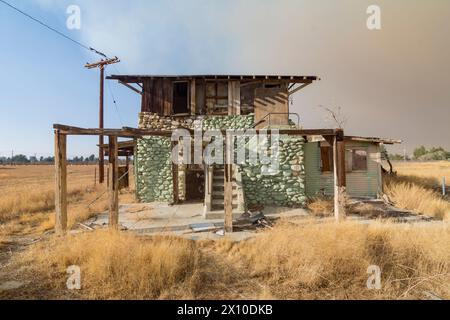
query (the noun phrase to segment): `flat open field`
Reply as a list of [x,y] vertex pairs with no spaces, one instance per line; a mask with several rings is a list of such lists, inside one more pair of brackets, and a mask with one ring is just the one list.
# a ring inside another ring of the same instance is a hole
[[424,181],[428,181],[432,182],[431,178],[434,179],[434,183],[436,187],[440,187],[442,182],[442,178],[445,177],[446,179],[446,185],[450,187],[450,161],[438,161],[436,162],[393,162],[395,170],[401,175],[405,175],[419,177],[424,179]]
[[[15,188],[20,188],[26,185],[32,188],[38,186],[48,187],[53,188],[54,180],[54,165],[39,165],[37,166],[31,165],[29,166],[0,166],[0,192],[7,192],[12,190]],[[94,185],[94,178],[96,166],[87,165],[85,166],[68,166],[68,182],[69,186]]]
[[[53,166],[48,166],[0,167],[0,299],[165,299],[169,298],[204,299],[428,299],[432,296],[450,300],[450,224],[439,221],[426,224],[397,224],[387,221],[375,221],[368,225],[352,222],[318,224],[312,219],[303,224],[281,221],[271,229],[260,231],[257,237],[241,242],[233,242],[225,237],[219,241],[194,241],[172,236],[138,236],[129,232],[88,231],[78,228],[79,232],[56,238],[52,231],[54,221]],[[413,164],[400,163],[395,165],[399,175],[386,181],[386,192],[396,205],[443,220],[450,214],[450,202],[440,196],[434,187],[442,174],[448,175],[449,163]],[[103,186],[94,185],[94,166],[71,166],[69,170],[69,225],[76,227],[78,223],[106,209],[106,199]],[[67,290],[67,268],[72,265],[80,266],[82,274],[82,290]],[[382,289],[370,291],[366,286],[368,276],[367,270],[370,265],[378,265],[382,271]],[[133,201],[133,189],[120,194],[122,203]]]

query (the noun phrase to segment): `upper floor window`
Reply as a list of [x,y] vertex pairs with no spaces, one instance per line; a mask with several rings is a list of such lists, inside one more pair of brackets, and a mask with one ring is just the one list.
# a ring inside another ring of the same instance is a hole
[[190,112],[189,89],[189,83],[187,82],[174,82],[173,85],[173,114],[189,114]]
[[223,82],[217,81],[215,82],[206,82],[205,94],[207,114],[223,115],[228,115],[228,82]]

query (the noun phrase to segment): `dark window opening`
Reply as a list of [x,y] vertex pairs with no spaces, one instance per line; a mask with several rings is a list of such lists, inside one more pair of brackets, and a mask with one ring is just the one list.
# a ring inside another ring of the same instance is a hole
[[332,147],[328,146],[322,146],[320,147],[321,151],[321,166],[322,172],[331,172],[334,170],[333,151]]
[[351,157],[347,156],[348,161],[351,161],[351,165],[347,165],[347,168],[351,168],[351,171],[367,171],[368,167],[367,166],[367,152],[366,150],[356,149],[352,149],[348,151],[350,152],[350,156]]
[[188,82],[178,82],[173,84],[173,113],[176,114],[189,114],[190,110],[189,103],[189,89]]

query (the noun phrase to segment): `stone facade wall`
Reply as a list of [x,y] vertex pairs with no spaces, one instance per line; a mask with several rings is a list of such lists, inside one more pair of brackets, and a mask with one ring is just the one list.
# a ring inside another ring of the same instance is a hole
[[138,199],[142,202],[169,202],[173,201],[173,181],[172,172],[171,149],[171,143],[170,138],[162,137],[156,137],[152,136],[139,139],[137,143],[136,160],[136,184]]
[[[258,205],[295,206],[304,206],[306,202],[305,189],[305,173],[303,161],[304,157],[304,139],[300,137],[296,137],[284,135],[280,137],[278,153],[272,152],[269,154],[272,161],[279,161],[279,168],[278,172],[270,172],[270,167],[260,162],[256,165],[247,165],[241,166],[244,187],[244,191],[247,205]],[[264,172],[268,174],[261,174]]]
[[143,112],[139,114],[139,128],[144,129],[151,129],[161,131],[167,131],[174,130],[180,127],[186,127],[184,128],[194,129],[194,118],[188,117],[190,118],[185,118],[173,119],[170,117],[164,117],[154,113]]
[[[257,205],[302,206],[306,201],[305,191],[304,146],[303,138],[295,136],[281,136],[279,153],[270,155],[280,163],[279,172],[268,175],[261,175],[262,170],[266,170],[267,166],[261,163],[254,165],[247,164],[240,167],[243,179],[245,197],[247,205]],[[145,202],[151,202],[155,201],[170,202],[173,198],[172,174],[170,152],[170,138],[158,137],[146,137],[138,140],[138,145],[136,157],[137,169],[137,192],[139,200]],[[222,129],[250,129],[254,123],[254,115],[240,116],[205,116],[193,118],[173,119],[149,113],[140,113],[139,127],[144,128],[164,131],[183,127],[194,129],[194,125],[201,126],[203,130]],[[179,184],[180,200],[185,198],[185,175],[186,166],[179,166]]]
[[203,130],[221,129],[219,130],[232,129],[250,129],[254,124],[254,114],[249,114],[251,115],[241,116],[236,115],[232,116],[213,116],[205,118],[202,123]]
[[218,129],[222,130],[229,129],[248,129],[252,127],[254,123],[254,116],[253,114],[242,116],[235,115],[233,116],[203,116],[187,117],[174,119],[170,117],[164,117],[157,114],[144,112],[139,114],[139,128],[146,129],[150,129],[162,131],[166,130],[167,131],[174,130],[181,127],[185,128],[194,129],[196,125],[199,126],[205,130]]

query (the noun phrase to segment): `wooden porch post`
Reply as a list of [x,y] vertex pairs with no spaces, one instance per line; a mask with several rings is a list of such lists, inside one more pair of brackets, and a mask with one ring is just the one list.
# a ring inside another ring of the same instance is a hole
[[335,218],[338,222],[344,219],[346,215],[346,170],[345,149],[344,134],[343,130],[338,130],[333,140],[333,151],[334,173],[334,206]]
[[56,233],[60,235],[65,233],[67,229],[67,171],[66,152],[67,137],[65,134],[61,134],[59,130],[55,130],[55,200],[55,210],[56,214],[55,225],[55,229]]
[[224,223],[225,227],[225,233],[233,233],[233,218],[232,195],[232,173],[231,152],[232,138],[231,134],[227,133],[226,138],[225,149],[226,155],[225,159],[225,163],[224,192],[224,201],[225,219]]
[[119,191],[118,170],[118,145],[117,136],[109,136],[109,173],[108,177],[109,181],[108,191],[109,195],[109,225],[110,229],[118,230],[119,222],[119,202],[118,195]]

